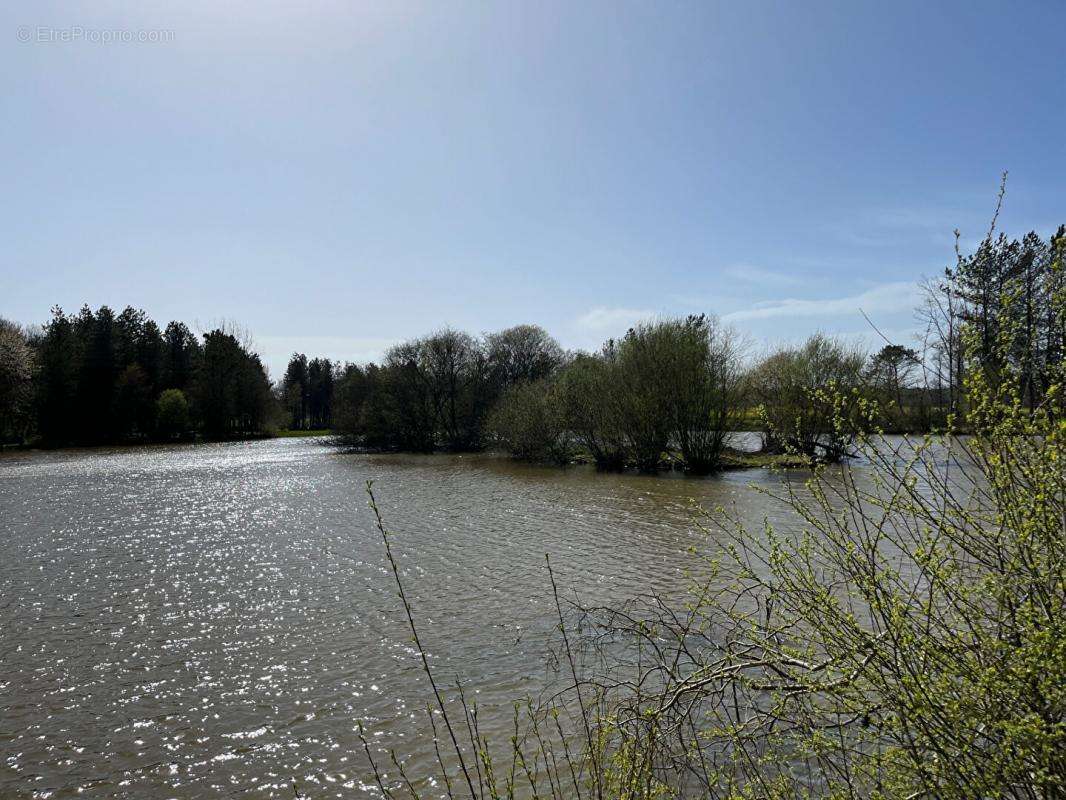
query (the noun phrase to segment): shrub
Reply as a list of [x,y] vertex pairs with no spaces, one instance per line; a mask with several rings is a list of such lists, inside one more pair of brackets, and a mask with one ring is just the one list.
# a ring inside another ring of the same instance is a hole
[[534,382],[516,384],[506,391],[490,414],[487,426],[491,436],[515,458],[530,461],[550,461],[561,464],[567,463],[574,456],[556,385],[546,379]]
[[848,455],[853,435],[851,426],[836,425],[837,417],[856,418],[865,357],[861,351],[822,334],[815,334],[800,347],[782,349],[766,358],[748,376],[751,395],[760,408],[760,417],[764,423],[763,448],[769,452],[794,451],[813,459],[836,461]]
[[[549,564],[561,640],[556,656],[562,686],[542,703],[517,703],[506,761],[481,732],[461,686],[453,706],[435,681],[381,516],[377,522],[413,637],[448,739],[433,739],[449,796],[455,783],[473,798],[578,797],[644,800],[697,797],[712,800],[823,798],[1041,799],[1066,798],[1066,423],[1066,359],[1045,363],[1047,390],[1038,404],[1029,403],[1030,374],[1025,360],[1010,361],[1018,343],[1011,328],[1000,328],[991,347],[985,329],[966,326],[966,427],[973,435],[888,440],[854,427],[845,410],[851,401],[839,394],[861,363],[855,354],[820,337],[760,368],[791,396],[788,415],[801,415],[787,431],[851,444],[866,458],[864,467],[819,464],[804,484],[785,481],[775,498],[793,513],[755,528],[722,508],[701,512],[711,550],[684,603],[648,595],[621,607],[580,609],[577,626],[567,623]],[[383,795],[402,785],[414,797],[440,792],[431,776],[403,772],[391,788],[365,739],[364,749]],[[579,388],[601,388],[612,360],[590,359],[569,375]],[[835,412],[813,422],[795,408],[810,391]],[[1053,297],[1052,323],[1066,326],[1066,294]]]
[[[1023,401],[1020,376],[968,368],[970,438],[890,442],[854,430],[855,446],[870,460],[867,468],[820,465],[803,487],[786,482],[778,499],[794,512],[791,525],[751,529],[721,509],[703,513],[713,551],[685,603],[647,596],[626,606],[585,610],[576,629],[567,623],[555,591],[561,635],[558,657],[563,687],[542,704],[517,703],[511,744],[489,742],[477,728],[478,714],[459,687],[458,704],[449,703],[433,676],[385,529],[378,520],[408,621],[436,700],[434,728],[450,735],[435,740],[441,773],[475,798],[505,797],[666,799],[907,798],[1060,798],[1066,792],[1066,406],[1061,362],[1042,404],[1031,411]],[[402,787],[415,798],[440,792],[431,776],[401,774],[391,788],[366,740],[363,745],[383,795]]]
[[558,384],[558,396],[566,426],[578,443],[591,455],[598,469],[613,470],[624,468],[627,454],[626,435],[623,425],[620,398],[621,388],[618,369],[612,354],[607,353],[597,356],[579,355],[560,374]]
[[660,322],[652,324],[642,324],[630,329],[616,347],[610,346],[604,353],[615,376],[617,394],[613,397],[604,397],[600,400],[616,404],[619,411],[619,423],[623,432],[629,457],[642,472],[653,472],[657,470],[669,445],[672,425],[669,404],[669,390],[666,384],[671,364],[673,331],[669,323]]
[[679,449],[687,471],[703,475],[718,468],[728,431],[732,428],[738,410],[742,373],[740,365],[740,348],[735,334],[704,315],[694,316],[685,319],[659,322],[644,333],[658,340],[654,381],[663,406],[658,413],[664,414],[668,424],[670,441]]
[[188,432],[190,425],[189,405],[185,395],[180,389],[167,389],[161,393],[156,402],[156,429],[161,437],[167,439],[180,438]]
[[20,440],[24,437],[29,421],[33,394],[32,385],[34,362],[33,353],[28,344],[25,335],[20,327],[0,317],[0,444],[9,438]]

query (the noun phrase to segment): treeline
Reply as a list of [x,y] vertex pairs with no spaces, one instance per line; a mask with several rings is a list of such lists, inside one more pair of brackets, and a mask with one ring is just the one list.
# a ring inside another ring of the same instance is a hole
[[335,429],[368,447],[426,452],[435,450],[464,451],[481,449],[487,442],[487,418],[501,396],[512,387],[538,382],[554,374],[567,359],[560,345],[538,326],[522,325],[480,339],[461,332],[446,330],[390,348],[381,364],[347,365],[336,382]]
[[739,335],[704,314],[637,324],[620,340],[610,340],[595,354],[567,353],[540,327],[524,325],[480,338],[447,329],[390,349],[381,364],[348,365],[336,380],[335,429],[356,443],[374,449],[426,452],[501,448],[521,460],[567,463],[581,455],[607,471],[633,467],[650,473],[670,463],[700,475],[720,468],[730,431],[761,428],[764,452],[792,452],[830,461],[846,456],[848,442],[835,432],[834,419],[840,412],[838,397],[902,396],[900,386],[884,384],[884,352],[873,358],[819,333],[799,347],[781,349],[750,367]]
[[811,460],[834,461],[850,454],[855,430],[871,426],[887,432],[925,432],[957,424],[966,408],[967,383],[975,369],[994,384],[998,375],[1021,375],[1020,395],[1031,410],[1041,405],[1064,355],[1066,278],[1063,266],[1066,225],[1046,241],[1033,232],[1018,240],[991,237],[937,280],[924,285],[925,300],[916,313],[927,329],[915,348],[889,342],[873,354],[821,333],[752,362],[736,334],[705,315],[635,325],[621,340],[609,340],[597,354],[566,354],[544,330],[528,325],[480,338],[448,329],[392,348],[380,365],[348,365],[336,379],[335,428],[366,447],[419,451],[503,448],[519,459],[565,463],[582,454],[604,469],[634,467],[649,472],[671,463],[700,474],[721,467],[731,430],[758,430],[764,452],[797,454]]
[[[941,279],[924,284],[924,302],[918,313],[925,326],[923,357],[933,375],[927,384],[936,391],[940,403],[958,412],[964,401],[968,368],[976,363],[994,375],[1011,373],[1020,376],[1020,396],[1029,408],[1036,408],[1052,383],[1054,371],[1066,352],[1066,323],[1061,315],[1066,289],[1063,252],[1066,247],[1066,226],[1062,226],[1046,241],[1033,231],[1021,239],[988,236],[973,254],[961,258]],[[978,358],[967,360],[966,355],[970,346]]]
[[309,361],[306,355],[297,353],[293,355],[288,364],[285,375],[277,391],[278,400],[284,411],[284,419],[290,430],[326,430],[332,428],[335,383],[338,365],[327,358],[314,358]]
[[56,309],[50,322],[31,334],[0,321],[0,439],[13,442],[36,436],[51,444],[182,438],[198,434],[212,438],[258,435],[277,425],[304,430],[333,430],[363,448],[425,452],[501,448],[521,459],[565,463],[581,455],[604,469],[635,467],[649,472],[670,463],[700,474],[720,468],[731,430],[759,430],[766,453],[795,453],[810,459],[835,460],[848,455],[852,438],[843,432],[861,423],[896,432],[938,430],[965,411],[966,384],[975,368],[994,381],[997,374],[1021,375],[1020,395],[1030,409],[1041,404],[1066,347],[1064,251],[1066,226],[1048,240],[1031,233],[1019,240],[991,237],[937,280],[926,283],[918,315],[926,331],[914,347],[889,342],[873,355],[821,334],[753,361],[737,334],[705,315],[643,323],[593,353],[568,353],[540,327],[523,325],[480,337],[448,329],[392,347],[380,363],[357,365],[294,354],[282,379],[272,387],[258,357],[233,331],[214,330],[199,338],[178,321],[161,330],[143,312],[128,308],[117,316],[106,307],[72,316]]
[[259,358],[231,331],[216,328],[199,338],[182,322],[172,322],[163,330],[142,311],[129,307],[117,315],[106,305],[94,312],[86,306],[74,316],[55,308],[49,323],[27,334],[11,323],[0,324],[0,382],[3,386],[0,435],[9,440],[25,440],[34,435],[47,445],[87,445],[136,440],[174,440],[199,434],[216,439],[261,434],[266,430],[274,402],[267,374]]
[[[780,514],[752,520],[736,509],[697,510],[710,549],[698,556],[714,566],[679,597],[650,592],[611,607],[596,603],[563,611],[550,561],[547,582],[556,599],[555,688],[540,701],[519,700],[510,737],[493,740],[450,701],[417,635],[417,616],[407,602],[403,611],[431,692],[429,712],[458,736],[434,738],[437,765],[394,774],[365,746],[368,766],[383,796],[431,797],[454,774],[474,800],[580,797],[579,779],[589,796],[642,800],[832,798],[972,800],[978,798],[1062,800],[1066,786],[1066,442],[1066,361],[1048,359],[1029,376],[1032,361],[1015,338],[1027,335],[1022,325],[1003,325],[987,340],[978,317],[964,323],[966,383],[961,401],[969,436],[955,437],[946,453],[941,437],[894,443],[876,435],[856,438],[864,470],[814,470],[800,491],[780,491]],[[798,367],[863,372],[863,359],[817,338],[762,363],[788,392]],[[406,599],[406,579],[390,545],[391,537],[369,483],[366,489],[396,589]],[[1042,330],[1045,337],[1066,318],[1066,296],[1054,291]],[[1010,290],[1001,311],[1026,321],[1024,297]],[[651,328],[663,334],[684,327],[674,322]],[[1044,398],[1029,388],[1048,379]]]
[[631,464],[644,471],[656,471],[669,448],[676,448],[688,471],[707,472],[717,468],[728,431],[733,430],[743,400],[740,352],[735,334],[702,315],[637,325],[619,341],[608,341],[597,355],[577,354],[550,376],[509,388],[489,418],[489,429],[498,442],[519,458],[565,462],[580,448],[602,469],[619,469]]

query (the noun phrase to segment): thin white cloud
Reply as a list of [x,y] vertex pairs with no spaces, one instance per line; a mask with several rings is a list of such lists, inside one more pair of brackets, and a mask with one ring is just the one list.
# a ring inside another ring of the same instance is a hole
[[767,269],[748,264],[737,264],[724,269],[722,275],[738,280],[757,285],[769,287],[777,287],[797,285],[801,282],[798,276],[784,272]]
[[[887,247],[897,247],[904,244],[935,245],[949,248],[954,242],[954,232],[956,228],[968,229],[975,224],[981,227],[983,216],[974,214],[960,206],[933,206],[922,207],[881,207],[857,211],[849,220],[838,220],[828,225],[827,230],[839,241],[850,246],[878,248]],[[949,249],[944,255],[951,255]]]
[[595,307],[579,317],[576,322],[577,328],[592,333],[604,333],[623,332],[636,323],[655,316],[655,312],[643,309]]
[[835,298],[815,299],[790,298],[758,303],[751,308],[733,312],[724,316],[723,321],[730,322],[788,317],[824,317],[859,314],[860,309],[868,314],[901,312],[913,309],[919,302],[919,288],[916,283],[907,281],[882,284],[855,295]]

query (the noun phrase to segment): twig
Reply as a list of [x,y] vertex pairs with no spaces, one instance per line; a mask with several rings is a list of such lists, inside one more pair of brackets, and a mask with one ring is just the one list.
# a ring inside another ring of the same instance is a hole
[[581,692],[581,682],[578,677],[576,667],[563,616],[556,583],[548,554],[544,554],[551,583],[565,649],[575,686],[575,690],[582,717],[589,752],[589,756],[592,761],[592,771],[595,778],[597,795],[598,800],[602,800],[603,796],[602,783],[598,761],[598,756],[595,750],[588,714]]
[[423,670],[427,676],[449,735],[461,769],[468,786],[472,798],[478,798],[479,794],[475,789],[460,748],[452,725],[446,710],[442,695],[437,685],[424,648],[418,634],[412,610],[405,591],[398,567],[391,549],[389,535],[385,526],[372,489],[373,481],[369,479],[366,483],[366,491],[369,498],[368,503],[375,517],[377,528],[382,538],[390,566],[413,638],[421,659]]

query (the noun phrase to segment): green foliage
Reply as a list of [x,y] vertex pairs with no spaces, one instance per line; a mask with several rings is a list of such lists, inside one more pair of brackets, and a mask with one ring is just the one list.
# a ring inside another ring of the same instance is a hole
[[128,308],[116,317],[106,305],[94,313],[87,306],[75,317],[54,308],[52,319],[34,343],[40,365],[37,381],[37,428],[48,444],[93,444],[155,435],[157,400],[166,389],[179,389],[189,398],[206,435],[218,437],[259,432],[264,429],[271,402],[267,378],[259,359],[232,334],[219,330],[208,333],[202,347],[184,324],[171,322],[164,333],[141,311]]
[[[1066,282],[1062,254],[1066,239],[1066,226],[1062,226],[1046,241],[1033,231],[1020,240],[989,234],[974,253],[959,257],[956,267],[946,270],[941,279],[924,284],[924,302],[917,312],[925,325],[925,367],[930,372],[927,389],[937,398],[938,404],[954,413],[964,412],[968,359],[972,364],[975,351],[983,368],[995,371],[1005,364],[1020,375],[1021,398],[1031,408],[1036,406],[1052,381],[1051,373],[1066,351],[1066,330],[1057,316]],[[1004,352],[998,345],[1003,331],[1007,331],[1012,345]],[[964,341],[964,328],[977,340]]]
[[117,315],[105,305],[95,312],[85,306],[77,315],[67,315],[57,306],[48,324],[30,342],[38,366],[34,378],[34,408],[37,431],[48,445],[91,444],[174,435],[173,430],[157,429],[159,399],[169,390],[179,390],[188,401],[186,427],[216,438],[264,433],[271,421],[274,403],[265,371],[257,355],[232,332],[219,329],[206,334],[202,345],[183,323],[171,322],[163,332],[144,312],[129,307]]
[[519,383],[506,390],[489,416],[487,427],[497,444],[501,445],[515,458],[528,461],[549,461],[561,464],[567,463],[574,454],[558,394],[559,386],[546,379],[534,382]]
[[[1046,403],[1034,415],[1012,391],[971,381],[973,440],[924,440],[893,451],[881,440],[859,435],[856,444],[870,461],[870,472],[822,466],[804,487],[786,484],[779,499],[792,510],[800,527],[752,529],[720,510],[705,514],[712,547],[705,572],[683,605],[655,598],[620,608],[588,610],[583,618],[584,639],[574,639],[560,609],[562,688],[546,704],[518,703],[510,747],[494,746],[477,730],[477,709],[459,695],[471,738],[464,745],[454,737],[439,766],[446,776],[464,762],[473,797],[716,798],[722,800],[769,798],[1057,798],[1066,793],[1066,514],[1066,427],[1060,384],[1053,384]],[[427,797],[434,791],[428,775],[404,775],[407,793]],[[383,793],[393,789],[364,743]],[[450,714],[441,689],[433,684],[442,718]],[[489,776],[510,775],[503,785]]]
[[1066,225],[1046,242],[1033,231],[1019,240],[988,236],[972,255],[960,259],[956,267],[947,271],[941,288],[959,299],[959,313],[972,338],[961,345],[972,360],[977,359],[985,370],[1005,370],[1016,376],[1023,401],[1033,408],[1054,380],[1053,372],[1066,350],[1066,332],[1061,323],[1060,296],[1066,288],[1066,278],[1062,266],[1062,249],[1066,236]]
[[135,362],[127,366],[119,375],[115,383],[115,404],[114,409],[116,430],[119,438],[128,438],[139,435],[151,436],[155,431],[156,411],[153,395],[154,386],[146,370],[139,363]]
[[376,365],[369,365],[365,368],[349,363],[340,370],[335,382],[334,397],[334,429],[342,435],[350,438],[365,435],[364,411],[373,381],[371,373],[378,371]]
[[[639,324],[631,329],[617,345],[611,342],[605,350],[605,358],[615,386],[615,396],[609,399],[610,406],[617,409],[618,422],[624,434],[627,456],[643,472],[653,472],[657,470],[670,443],[671,421],[668,405],[668,388],[665,384],[669,370],[673,329],[665,323]],[[595,398],[600,402],[605,402],[603,398]]]
[[855,422],[864,391],[863,368],[866,359],[863,353],[823,334],[815,334],[800,347],[782,349],[764,359],[749,375],[749,392],[759,407],[764,426],[764,449],[770,452],[794,451],[813,459],[836,461],[848,455],[853,435],[853,426],[837,424],[839,416]]
[[[802,419],[786,429],[848,443],[863,456],[863,467],[821,463],[804,483],[784,481],[774,495],[788,512],[757,528],[725,508],[702,512],[709,542],[706,562],[684,603],[647,596],[620,607],[580,610],[579,625],[567,624],[550,570],[560,628],[560,685],[543,704],[517,703],[510,747],[491,744],[477,729],[477,710],[459,689],[458,703],[469,737],[462,742],[421,643],[385,527],[378,521],[412,632],[451,742],[435,741],[445,785],[459,763],[468,793],[474,798],[707,798],[711,800],[1040,798],[1066,798],[1066,407],[1066,359],[1043,365],[1046,389],[1035,406],[1028,401],[1032,374],[1017,353],[1017,327],[1003,324],[990,345],[979,326],[968,323],[961,336],[967,348],[965,426],[973,435],[889,440],[854,426],[852,397],[835,389],[863,366],[859,356],[822,339],[772,364],[774,385],[831,409],[814,422]],[[391,784],[363,740],[379,788],[387,796],[401,784],[415,798],[437,792],[429,775],[407,775]],[[615,352],[571,367],[581,379],[610,377]],[[1063,321],[1066,295],[1058,294],[1051,315]]]
[[13,323],[0,318],[0,442],[11,440],[20,441],[24,438],[29,422],[33,389],[32,384],[34,365],[34,356],[21,329]]
[[399,345],[389,350],[372,386],[364,413],[368,441],[379,446],[392,446],[416,452],[430,452],[435,448],[438,438],[436,413],[430,393],[429,379],[422,365],[420,342],[412,342]]
[[601,356],[578,355],[559,376],[558,397],[567,426],[578,442],[592,457],[599,469],[620,469],[626,464],[627,446],[620,402],[620,378],[613,349],[607,347]]
[[186,435],[190,427],[190,410],[188,401],[184,393],[179,389],[166,389],[160,395],[156,402],[157,426],[158,433],[162,438],[169,439],[181,438]]
[[468,334],[446,328],[419,341],[416,366],[427,391],[437,430],[444,448],[455,451],[480,449],[483,423],[494,397],[490,387],[490,369],[483,344]]
[[703,474],[719,469],[728,431],[732,428],[739,409],[741,381],[740,354],[735,334],[702,314],[681,319],[669,319],[639,326],[628,333],[618,349],[625,382],[623,388],[629,409],[626,427],[631,445],[642,438],[639,432],[653,432],[648,441],[652,447],[660,441],[664,430],[667,446],[676,446],[689,472]]
[[129,307],[116,316],[110,308],[103,306],[95,312],[84,306],[77,316],[69,316],[56,307],[51,320],[33,342],[40,368],[36,378],[36,413],[38,430],[46,442],[53,444],[94,444],[152,435],[154,426],[154,398],[162,387],[162,371],[166,354],[165,344],[158,328],[141,312]]
[[546,331],[536,325],[519,325],[485,337],[485,347],[494,386],[499,392],[514,385],[542,380],[550,377],[565,363],[566,357],[561,347]]
[[620,469],[632,463],[645,471],[656,471],[666,452],[678,447],[688,469],[703,474],[719,467],[726,437],[739,403],[740,368],[735,336],[704,316],[665,320],[632,329],[621,342],[608,342],[598,355],[579,354],[568,361],[559,347],[541,328],[519,325],[480,341],[450,329],[391,348],[381,367],[348,367],[338,383],[338,428],[365,446],[425,451],[441,447],[452,450],[476,449],[484,445],[484,433],[519,459],[565,462],[575,444],[588,453],[601,469]]
[[498,398],[514,386],[550,376],[564,359],[561,348],[540,327],[524,325],[486,336],[483,341],[461,332],[448,329],[392,347],[380,365],[347,365],[336,386],[338,413],[335,426],[343,435],[367,447],[427,452],[440,448],[455,451],[477,450],[483,446],[487,418]]
[[210,438],[222,439],[266,431],[274,400],[266,373],[259,358],[241,343],[234,334],[223,329],[216,329],[204,335],[204,344],[196,381],[193,386],[193,396],[201,418],[204,434]]
[[925,407],[925,394],[918,389],[916,382],[921,375],[923,365],[919,354],[914,350],[901,345],[889,344],[870,357],[864,376],[869,394],[877,398],[889,427],[898,429],[927,428],[927,419],[920,419],[908,425],[909,418],[920,415],[927,415],[929,411]]
[[331,427],[333,422],[337,365],[328,359],[316,358],[309,360],[305,354],[294,353],[288,364],[285,375],[277,389],[278,400],[286,415],[286,423],[290,430],[323,430]]
[[198,366],[202,356],[202,351],[199,341],[184,323],[173,321],[168,324],[163,336],[163,345],[161,371],[161,385],[165,388],[186,389],[193,384]]
[[707,473],[719,467],[727,433],[738,410],[741,369],[735,334],[702,315],[678,319],[665,319],[634,326],[620,342],[608,342],[598,356],[578,358],[564,371],[563,382],[566,422],[601,468],[618,468],[630,462],[643,471],[656,472],[666,453],[676,447],[690,473]]

